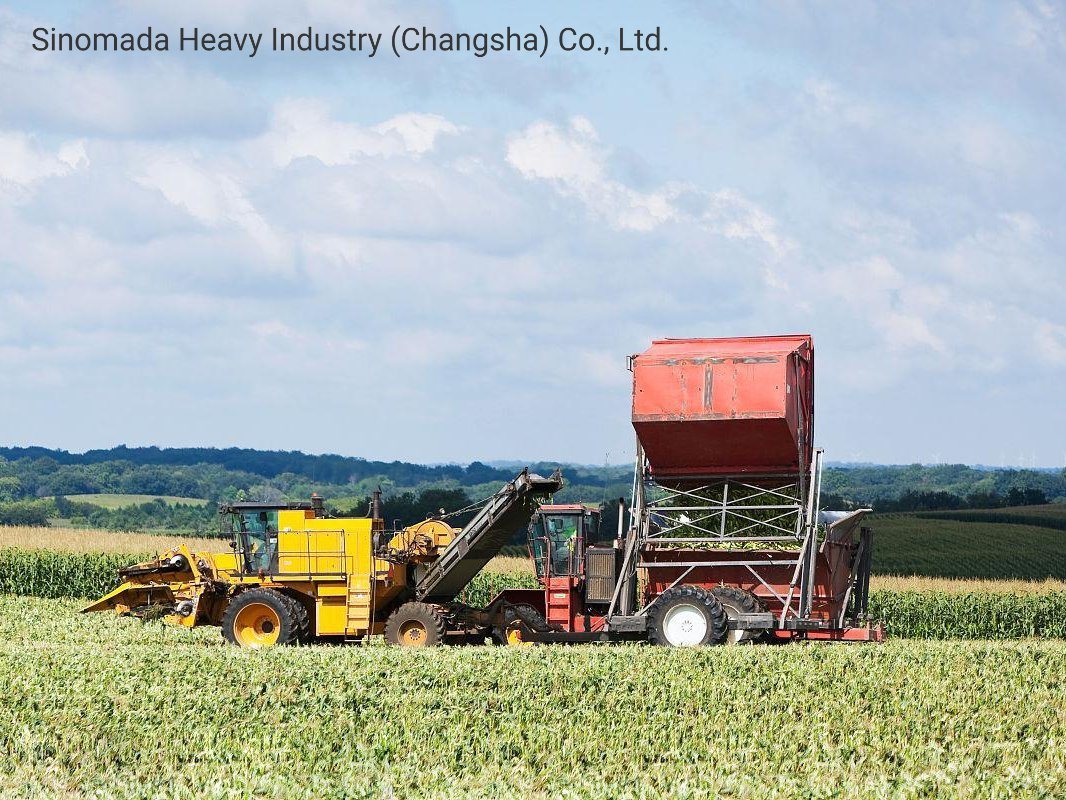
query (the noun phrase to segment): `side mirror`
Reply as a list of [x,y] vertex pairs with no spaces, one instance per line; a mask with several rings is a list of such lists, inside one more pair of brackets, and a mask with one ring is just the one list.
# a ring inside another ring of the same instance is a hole
[[235,550],[237,549],[237,542],[234,540],[232,540],[228,542],[230,549]]

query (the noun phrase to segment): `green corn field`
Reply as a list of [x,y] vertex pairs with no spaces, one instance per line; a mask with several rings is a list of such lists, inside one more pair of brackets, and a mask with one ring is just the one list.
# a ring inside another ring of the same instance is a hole
[[[903,638],[941,639],[1010,639],[1031,637],[1066,638],[1066,590],[1024,593],[1001,591],[953,592],[930,590],[876,590],[871,593],[871,616],[884,621],[888,635]],[[46,550],[0,549],[0,592],[49,598],[96,598],[115,586],[117,569],[150,556],[111,554],[74,553]],[[486,571],[479,575],[460,597],[461,601],[475,606],[486,605],[501,589],[513,587],[533,588],[538,584],[530,572],[505,573]]]
[[51,550],[26,550],[4,547],[0,552],[0,593],[20,594],[48,598],[72,597],[77,598],[91,598],[101,595],[115,586],[119,568],[150,558],[147,554],[137,555],[106,553],[79,553]]
[[0,598],[0,795],[7,797],[408,798],[701,798],[1056,798],[1066,784],[1066,642],[961,642],[892,641],[876,646],[796,645],[685,650],[630,646],[405,650],[380,646],[283,648],[254,651],[233,649],[210,629],[188,630],[107,615],[78,615],[76,601],[4,596]]
[[[113,587],[118,568],[147,556],[0,548],[0,797],[163,797],[655,798],[659,797],[812,798],[1058,798],[1066,781],[1066,593],[1058,583],[1024,592],[1004,590],[875,589],[871,612],[884,620],[893,639],[881,645],[794,645],[680,650],[634,645],[523,648],[469,647],[411,651],[372,644],[361,647],[317,646],[250,651],[229,647],[215,628],[186,628],[106,614],[77,614],[81,602]],[[482,605],[504,587],[536,585],[529,571],[484,571],[460,599]]]

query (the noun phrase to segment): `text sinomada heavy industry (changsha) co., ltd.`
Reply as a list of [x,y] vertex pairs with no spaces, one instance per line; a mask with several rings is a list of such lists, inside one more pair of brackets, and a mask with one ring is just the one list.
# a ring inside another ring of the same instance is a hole
[[214,31],[197,27],[181,27],[173,34],[150,27],[138,32],[78,32],[39,27],[32,30],[32,49],[39,52],[89,52],[144,53],[158,52],[215,53],[255,57],[263,52],[286,53],[352,53],[372,58],[387,51],[398,57],[403,53],[432,52],[458,52],[483,57],[491,53],[528,53],[542,56],[552,47],[567,52],[590,52],[665,51],[660,30],[620,29],[608,39],[566,26],[550,34],[542,25],[524,32],[509,27],[495,32],[439,32],[424,26],[398,26],[387,32],[355,31],[320,31],[310,26],[299,30],[285,30],[276,27],[266,31]]

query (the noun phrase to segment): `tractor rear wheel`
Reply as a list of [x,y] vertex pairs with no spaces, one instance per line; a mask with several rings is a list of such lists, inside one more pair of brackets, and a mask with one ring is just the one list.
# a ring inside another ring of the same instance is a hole
[[389,644],[406,647],[427,647],[438,646],[443,643],[446,631],[445,619],[439,608],[428,604],[417,602],[408,602],[394,611],[387,620],[385,630],[385,638]]
[[528,633],[543,632],[550,630],[548,623],[536,608],[527,604],[507,605],[503,612],[503,624],[494,631],[494,636],[499,643],[511,646],[527,646],[536,643],[528,637]]
[[695,586],[682,586],[669,589],[661,594],[648,611],[648,640],[653,644],[681,647],[722,644],[726,640],[728,632],[728,618],[722,603],[708,590]]
[[222,634],[228,641],[242,647],[253,648],[300,643],[307,628],[306,611],[300,616],[301,606],[293,599],[275,590],[266,588],[256,588],[242,592],[229,602],[222,619]]
[[[742,614],[751,614],[765,612],[765,607],[762,603],[752,592],[729,586],[718,586],[710,591],[721,603],[730,619],[735,618]],[[726,644],[738,644],[750,641],[754,641],[762,636],[764,632],[759,630],[746,630],[739,629],[728,631]]]

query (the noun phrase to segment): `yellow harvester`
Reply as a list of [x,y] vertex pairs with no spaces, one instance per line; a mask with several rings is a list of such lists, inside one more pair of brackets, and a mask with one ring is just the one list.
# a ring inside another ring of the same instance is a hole
[[301,643],[314,638],[356,639],[371,634],[384,634],[390,643],[413,646],[441,644],[445,637],[482,636],[492,631],[494,621],[483,613],[472,615],[453,599],[509,538],[527,522],[538,500],[561,488],[559,475],[544,478],[524,472],[487,501],[464,528],[458,529],[435,517],[396,532],[386,532],[377,494],[369,517],[332,517],[319,497],[300,503],[233,503],[220,506],[220,514],[232,537],[229,553],[194,553],[183,545],[151,561],[120,570],[121,584],[84,611],[112,610],[137,616],[161,616],[183,626],[216,625],[230,642],[248,647]]

